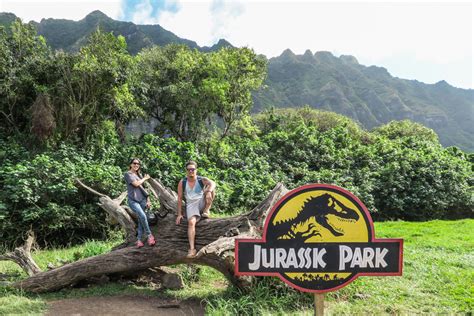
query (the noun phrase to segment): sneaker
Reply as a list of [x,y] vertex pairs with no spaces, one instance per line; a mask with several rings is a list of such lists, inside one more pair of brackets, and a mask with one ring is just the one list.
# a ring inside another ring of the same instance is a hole
[[192,258],[196,257],[196,249],[189,249],[188,253],[186,257],[187,258]]
[[155,245],[156,242],[154,237],[153,235],[149,235],[147,241],[148,245],[151,246]]
[[210,218],[210,214],[209,209],[208,211],[204,211],[202,214],[202,218]]
[[144,245],[144,243],[140,240],[139,239],[136,243],[136,247],[139,248],[143,247]]

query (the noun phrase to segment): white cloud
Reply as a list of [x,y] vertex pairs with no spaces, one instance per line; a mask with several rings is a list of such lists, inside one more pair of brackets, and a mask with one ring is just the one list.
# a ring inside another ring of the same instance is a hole
[[122,15],[121,6],[121,0],[103,0],[99,1],[93,0],[86,0],[80,1],[74,0],[52,1],[13,0],[0,0],[0,12],[9,12],[13,13],[19,17],[25,22],[28,22],[32,20],[39,22],[42,18],[51,18],[62,19],[79,20],[83,18],[92,11],[97,10],[101,11],[110,17],[115,19]]
[[209,2],[185,2],[179,1],[180,10],[176,12],[164,12],[161,14],[158,22],[161,26],[177,35],[177,36],[195,41],[202,46],[212,44],[212,37],[211,33],[212,25],[212,16]]
[[157,22],[163,27],[181,37],[195,41],[201,46],[211,46],[222,38],[228,39],[234,33],[239,30],[231,29],[232,21],[237,21],[240,15],[244,10],[243,2],[233,1],[213,0],[215,1],[177,1],[181,9],[176,12],[163,12]]
[[211,41],[215,42],[217,40],[224,38],[228,38],[237,30],[231,29],[232,22],[238,21],[240,17],[245,11],[245,7],[243,2],[233,1],[218,0],[214,0],[211,4],[210,10],[211,8],[212,22],[212,26],[210,31],[211,37]]
[[151,3],[151,0],[147,0],[138,4],[135,8],[136,11],[132,14],[132,21],[136,24],[156,24],[158,19],[157,18],[152,16],[151,13],[153,11],[153,7]]

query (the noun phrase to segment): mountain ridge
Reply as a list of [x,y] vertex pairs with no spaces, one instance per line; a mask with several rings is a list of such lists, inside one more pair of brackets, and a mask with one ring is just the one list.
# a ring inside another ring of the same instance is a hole
[[445,80],[431,85],[414,80],[401,79],[392,76],[386,68],[375,66],[365,66],[358,63],[355,57],[348,55],[337,57],[328,52],[317,52],[311,56],[308,50],[302,55],[297,55],[286,49],[282,54],[269,60],[267,81],[265,83],[268,89],[257,92],[254,97],[255,103],[254,111],[258,111],[268,107],[297,107],[305,105],[315,108],[333,111],[351,117],[369,129],[394,120],[410,119],[434,129],[438,134],[443,145],[455,145],[471,152],[474,148],[472,141],[474,134],[474,90],[452,87]]
[[[224,39],[220,39],[217,43],[209,47],[201,47],[194,41],[179,37],[157,24],[153,25],[138,25],[131,22],[119,21],[112,19],[98,9],[88,14],[81,20],[75,21],[65,19],[43,18],[40,22],[32,21],[28,22],[34,25],[39,35],[41,35],[45,37],[49,46],[56,50],[61,49],[68,52],[73,52],[78,51],[81,46],[85,44],[88,36],[99,27],[106,32],[112,32],[116,36],[120,35],[124,36],[127,42],[127,49],[132,54],[136,54],[142,49],[154,45],[158,45],[162,46],[173,43],[182,44],[205,52],[217,50],[226,46],[233,46],[229,42]],[[0,12],[0,25],[7,25],[14,21],[16,17],[13,13]]]

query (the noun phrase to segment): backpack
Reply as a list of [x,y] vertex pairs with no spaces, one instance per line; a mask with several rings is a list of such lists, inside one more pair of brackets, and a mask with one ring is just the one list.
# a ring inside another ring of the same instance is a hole
[[[182,180],[182,184],[183,196],[185,196],[185,192],[187,181],[187,177],[184,177]],[[204,183],[201,176],[197,176],[197,180],[200,185],[203,190],[204,188]]]

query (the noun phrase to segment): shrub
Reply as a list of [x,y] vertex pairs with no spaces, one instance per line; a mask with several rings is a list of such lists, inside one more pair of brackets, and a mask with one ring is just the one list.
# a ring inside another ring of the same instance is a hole
[[106,237],[108,228],[105,222],[105,214],[97,207],[95,197],[77,188],[74,179],[79,178],[98,190],[116,196],[122,189],[117,186],[116,179],[122,176],[120,169],[89,159],[86,154],[78,152],[76,148],[64,145],[57,150],[34,155],[30,161],[28,154],[24,159],[14,162],[10,160],[4,161],[0,168],[0,182],[2,186],[0,197],[3,202],[0,208],[0,216],[2,220],[0,224],[0,238],[5,245],[10,246],[31,227],[36,232],[38,240],[42,245],[46,242],[54,244],[61,244],[80,241],[85,237]]

